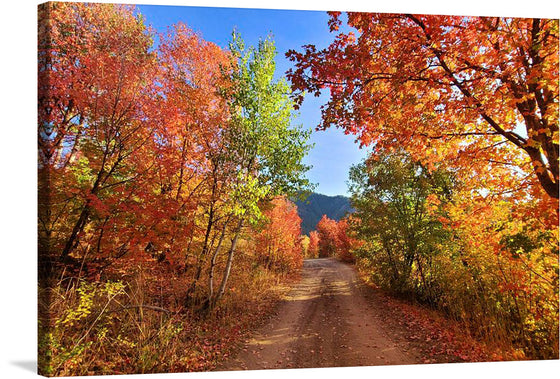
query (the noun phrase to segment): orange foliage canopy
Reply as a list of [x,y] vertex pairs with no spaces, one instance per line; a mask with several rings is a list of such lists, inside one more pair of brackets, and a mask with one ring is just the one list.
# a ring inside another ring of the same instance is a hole
[[260,261],[263,262],[265,267],[270,268],[284,272],[292,271],[300,268],[303,263],[303,249],[301,243],[301,219],[298,214],[296,205],[281,195],[271,201],[270,208],[265,210],[264,214],[268,221],[266,225],[262,231],[255,236],[255,249]]
[[312,231],[311,231],[309,235],[308,256],[312,258],[318,258],[319,254],[319,236],[318,231],[314,230]]
[[338,236],[337,222],[334,220],[329,218],[325,215],[323,215],[316,227],[317,232],[319,237],[318,245],[319,251],[319,257],[325,257],[334,256],[336,252],[337,234]]
[[351,251],[351,249],[357,245],[358,241],[352,238],[348,235],[349,227],[348,220],[345,218],[337,222],[337,254],[339,259],[345,262],[349,262],[351,263],[355,261],[355,257]]
[[[340,33],[329,47],[319,51],[312,45],[304,46],[304,52],[289,51],[287,55],[297,66],[289,74],[295,91],[309,91],[318,96],[324,87],[330,90],[330,101],[323,108],[321,129],[336,125],[357,136],[362,145],[373,145],[380,151],[402,146],[416,159],[431,167],[438,162],[463,170],[465,176],[488,179],[497,193],[537,183],[550,198],[558,199],[558,20],[360,13],[349,12],[348,24],[355,32]],[[341,23],[340,12],[331,12],[330,29],[337,32]],[[506,169],[516,172],[505,180],[500,172]]]
[[[317,239],[318,253],[319,257],[325,257],[334,256],[343,261],[350,262],[354,262],[354,257],[351,251],[354,242],[348,235],[348,223],[346,219],[338,221],[328,218],[325,214],[323,216],[317,225],[317,234],[312,237]],[[310,244],[310,249],[313,242],[311,239]],[[312,235],[310,233],[310,240]]]
[[38,57],[38,115],[41,122],[39,126],[39,156],[41,165],[55,164],[59,167],[67,164],[73,158],[82,137],[92,137],[109,142],[113,133],[120,133],[122,139],[130,137],[129,133],[140,132],[133,120],[142,114],[143,107],[150,92],[150,83],[145,79],[155,75],[155,54],[148,51],[152,41],[143,23],[132,14],[132,8],[125,6],[89,6],[85,4],[74,3],[70,4],[59,4],[41,8],[39,17],[46,21],[39,24]]
[[128,230],[115,233],[116,217],[125,217],[122,211],[144,186],[140,174],[136,186],[130,186],[130,180],[135,177],[134,173],[145,173],[150,166],[153,148],[151,141],[154,124],[145,121],[154,91],[153,83],[148,79],[157,73],[156,55],[149,51],[152,41],[141,20],[135,17],[128,6],[89,5],[72,3],[59,3],[40,8],[40,19],[45,21],[40,24],[38,46],[38,111],[40,123],[38,130],[39,154],[39,240],[42,252],[68,258],[83,240],[85,228],[91,218],[95,217],[99,223],[90,229],[96,232],[96,237],[83,245],[96,253],[103,249],[103,242],[108,239],[112,241],[111,254],[123,254],[122,248],[132,237]]
[[138,259],[154,251],[182,251],[192,242],[196,207],[208,200],[206,181],[212,168],[208,158],[219,148],[229,114],[224,99],[219,96],[218,89],[226,85],[219,67],[229,62],[229,55],[217,46],[205,41],[181,23],[160,36],[157,50],[152,49],[154,35],[135,14],[132,7],[103,4],[57,3],[42,7],[39,35],[39,164],[40,224],[39,237],[42,253],[66,259],[78,251],[86,251],[91,259],[112,259],[126,256]]

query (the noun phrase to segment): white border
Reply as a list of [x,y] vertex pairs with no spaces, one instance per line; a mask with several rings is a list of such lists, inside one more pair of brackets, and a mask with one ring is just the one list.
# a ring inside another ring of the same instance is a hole
[[[36,357],[36,230],[36,28],[36,0],[4,2],[0,14],[1,42],[1,106],[3,118],[0,135],[1,170],[0,175],[0,209],[2,216],[0,226],[0,276],[1,280],[0,317],[0,376],[7,378],[25,378],[36,377],[33,367]],[[284,0],[280,2],[251,0],[180,0],[150,1],[139,0],[121,2],[141,4],[183,5],[312,10],[342,10],[470,15],[559,18],[559,8],[555,1],[545,0],[526,2],[508,0],[432,1],[397,0],[373,3],[368,1],[350,0],[341,1],[325,0]],[[553,372],[560,373],[560,361],[427,365],[333,369],[275,370],[246,372],[155,374],[141,378],[261,378],[264,374],[269,378],[282,378],[288,375],[294,378],[339,378],[344,375],[359,378],[385,377],[448,378],[504,377],[508,378],[547,377]]]

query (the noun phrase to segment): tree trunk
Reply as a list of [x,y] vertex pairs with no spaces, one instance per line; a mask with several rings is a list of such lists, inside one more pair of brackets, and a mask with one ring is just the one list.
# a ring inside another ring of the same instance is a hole
[[61,258],[63,259],[67,258],[74,249],[78,244],[78,236],[83,230],[88,220],[90,212],[90,201],[88,200],[84,206],[78,220],[74,226],[70,236],[66,243],[64,248],[61,254]]
[[202,273],[202,269],[204,262],[204,258],[207,254],[208,250],[208,243],[214,222],[213,217],[213,206],[211,206],[208,223],[207,226],[203,245],[202,250],[199,257],[197,261],[197,270],[194,278],[191,284],[186,293],[185,298],[185,306],[190,305],[192,297],[196,289],[197,283],[200,278]]
[[[75,225],[71,233],[60,256],[61,259],[66,259],[79,243],[79,236],[83,231],[88,222],[91,211],[91,201],[89,198],[85,204]],[[89,195],[96,196],[102,186],[114,172],[119,165],[123,158],[120,154],[120,151],[117,159],[107,173],[105,170],[105,166],[107,159],[108,153],[105,151],[102,164],[92,188],[89,192]]]
[[213,308],[222,297],[225,292],[226,287],[227,283],[230,273],[234,255],[235,250],[240,233],[243,226],[244,220],[242,217],[239,221],[235,231],[235,234],[230,247],[228,254],[228,258],[225,269],[221,284],[218,292],[212,302],[212,306]]
[[215,249],[210,262],[209,279],[209,293],[207,303],[208,307],[212,303],[212,299],[214,295],[214,271],[216,260],[218,254],[224,239],[227,225],[230,220],[225,220],[220,236],[218,243]]
[[215,196],[217,188],[217,183],[214,175],[214,177],[210,201],[209,216],[204,239],[202,250],[197,261],[197,269],[194,280],[191,285],[188,289],[185,296],[185,306],[188,306],[191,302],[192,296],[196,289],[197,283],[200,278],[202,272],[202,268],[204,263],[204,259],[208,252],[209,246],[209,241],[213,226],[214,222],[214,216]]
[[419,271],[422,284],[428,296],[428,301],[433,305],[434,300],[435,300],[431,290],[431,287],[427,284],[420,259],[417,254],[415,259],[418,265],[418,269]]
[[541,186],[550,197],[557,199],[559,198],[558,170],[552,168],[558,162],[551,162],[547,165],[543,160],[540,150],[530,147],[525,147],[525,150],[530,157],[537,177]]

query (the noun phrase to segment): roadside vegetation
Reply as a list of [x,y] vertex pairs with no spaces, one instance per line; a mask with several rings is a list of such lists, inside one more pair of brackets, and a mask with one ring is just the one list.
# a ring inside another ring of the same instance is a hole
[[230,350],[234,343],[269,310],[283,283],[296,275],[302,264],[300,221],[291,198],[312,188],[303,175],[308,168],[301,161],[309,149],[310,132],[293,125],[293,103],[286,79],[274,80],[276,49],[268,37],[252,48],[245,45],[240,35],[234,31],[228,51],[206,41],[183,24],[172,25],[164,35],[149,30],[133,7],[107,4],[49,3],[39,7],[39,215],[39,373],[49,376],[208,370]]
[[[559,214],[558,137],[558,20],[541,19],[469,17],[399,14],[375,14],[330,12],[329,26],[336,37],[331,45],[323,49],[308,45],[287,54],[296,67],[288,73],[295,95],[330,93],[329,101],[323,108],[320,130],[335,126],[356,137],[358,144],[371,148],[371,156],[350,171],[351,204],[356,211],[347,220],[349,237],[355,240],[352,250],[359,267],[376,285],[440,310],[450,318],[461,322],[473,336],[513,350],[516,358],[539,359],[558,359],[558,259],[559,249],[558,226]],[[332,247],[342,241],[332,233],[323,233],[318,227],[318,234],[310,235],[309,247],[319,246],[319,254],[345,254],[345,248],[332,253]],[[343,22],[347,23],[344,33],[340,28]]]

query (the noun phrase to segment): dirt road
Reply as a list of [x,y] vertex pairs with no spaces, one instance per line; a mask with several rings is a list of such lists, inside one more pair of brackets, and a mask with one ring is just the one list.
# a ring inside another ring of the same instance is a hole
[[420,362],[419,354],[396,337],[396,333],[376,309],[376,304],[364,296],[364,289],[360,287],[354,268],[330,258],[305,260],[301,280],[288,295],[277,311],[267,324],[260,328],[241,350],[237,357],[229,360],[221,369],[228,370],[278,368],[342,367],[373,365],[411,364]]

